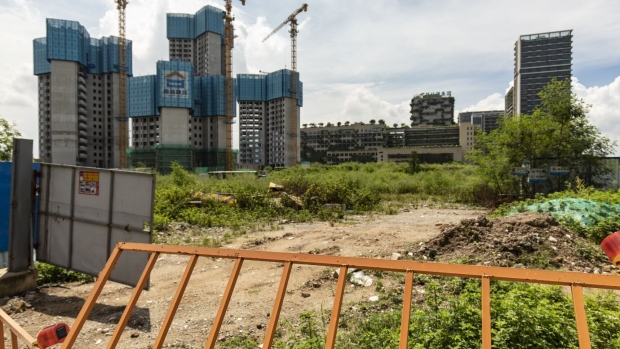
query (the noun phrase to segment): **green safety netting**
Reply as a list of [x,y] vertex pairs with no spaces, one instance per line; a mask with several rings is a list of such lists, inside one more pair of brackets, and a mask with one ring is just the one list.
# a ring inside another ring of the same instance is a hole
[[585,199],[567,198],[550,200],[540,203],[524,206],[519,206],[512,209],[509,214],[511,215],[520,212],[529,211],[543,213],[549,213],[555,218],[559,220],[571,219],[576,221],[587,227],[595,225],[603,220],[616,215],[620,215],[620,205]]

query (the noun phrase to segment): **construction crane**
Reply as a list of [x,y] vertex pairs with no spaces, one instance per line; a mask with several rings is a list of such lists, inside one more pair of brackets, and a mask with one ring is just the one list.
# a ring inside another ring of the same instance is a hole
[[126,46],[125,23],[125,11],[128,1],[126,0],[115,0],[117,6],[119,17],[119,40],[118,38],[119,60],[119,113],[117,119],[119,122],[119,168],[127,168],[127,159],[125,151],[128,147],[128,121],[126,103],[127,99],[126,95],[127,85],[127,79],[126,72],[127,68],[126,63]]
[[294,12],[282,23],[276,28],[266,37],[261,41],[264,42],[288,23],[290,24],[291,50],[291,97],[293,101],[291,120],[291,128],[292,132],[290,133],[291,139],[291,166],[295,166],[297,163],[298,154],[297,143],[297,126],[298,122],[297,107],[297,100],[296,96],[297,88],[297,44],[296,37],[298,32],[297,27],[298,23],[296,17],[299,13],[307,11],[308,5],[304,4]]
[[[233,146],[232,127],[234,123],[233,116],[233,107],[234,103],[233,96],[232,58],[232,52],[234,40],[234,28],[232,22],[234,21],[234,17],[232,14],[232,0],[225,0],[225,7],[226,11],[224,15],[225,24],[224,29],[225,59],[225,66],[226,74],[225,79],[226,101],[226,118],[225,122],[226,128],[226,159],[225,170],[230,171],[234,170]],[[245,0],[241,0],[243,6],[245,4]]]

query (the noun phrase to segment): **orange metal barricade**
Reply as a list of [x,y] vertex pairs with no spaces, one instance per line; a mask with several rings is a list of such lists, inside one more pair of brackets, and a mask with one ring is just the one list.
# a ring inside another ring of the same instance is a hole
[[130,243],[119,243],[114,250],[96,282],[62,347],[67,349],[72,347],[122,252],[127,251],[151,253],[150,258],[107,347],[115,348],[157,259],[160,254],[174,254],[191,256],[160,330],[153,346],[154,349],[162,348],[166,336],[184,293],[198,258],[203,257],[226,258],[236,260],[205,345],[205,349],[210,349],[214,347],[244,260],[284,263],[283,271],[263,343],[263,349],[271,348],[293,264],[338,267],[340,271],[326,341],[325,348],[334,348],[348,269],[353,268],[399,272],[405,272],[405,289],[400,334],[400,348],[407,348],[414,273],[469,278],[478,278],[482,280],[482,348],[491,349],[490,280],[497,280],[571,286],[578,334],[579,348],[585,349],[591,348],[582,291],[582,287],[620,290],[620,276],[565,272],[493,267],[406,261],[401,261],[333,256],[272,252],[157,245]]
[[[402,313],[399,348],[407,348],[414,273],[467,278],[479,278],[482,282],[482,348],[491,349],[491,304],[490,300],[491,280],[496,280],[570,286],[572,293],[580,349],[591,348],[582,290],[582,287],[620,290],[620,276],[589,274],[582,273],[523,269],[393,260],[257,251],[157,245],[132,243],[119,243],[113,251],[80,312],[61,348],[64,349],[73,348],[77,338],[122,252],[127,251],[149,253],[150,258],[106,348],[116,348],[139,297],[160,254],[188,255],[190,258],[152,348],[159,349],[163,347],[167,334],[199,257],[227,258],[235,260],[233,268],[205,345],[206,349],[214,348],[222,324],[244,261],[249,260],[285,264],[264,339],[263,349],[271,348],[293,264],[335,267],[340,268],[326,341],[325,348],[334,349],[339,319],[347,277],[347,269],[353,268],[399,272],[405,273],[405,288]],[[28,343],[32,339],[6,314],[0,313],[2,320],[11,330],[14,345],[16,349],[16,335]]]
[[0,349],[5,349],[4,331],[4,327],[7,326],[11,334],[10,338],[11,344],[11,349],[20,349],[19,342],[25,345],[30,349],[36,349],[41,348],[36,344],[36,340],[15,322],[10,316],[0,309]]

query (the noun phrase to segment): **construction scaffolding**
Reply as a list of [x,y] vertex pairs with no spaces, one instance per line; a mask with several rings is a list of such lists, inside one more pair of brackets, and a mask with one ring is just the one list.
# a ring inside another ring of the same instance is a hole
[[[167,174],[171,172],[171,167],[174,162],[179,164],[185,169],[191,172],[206,173],[213,171],[221,171],[226,169],[226,148],[200,149],[193,146],[173,145],[156,145],[154,148],[142,149],[133,148],[127,149],[128,163],[131,168],[150,168],[154,169],[161,174]],[[232,155],[237,156],[238,150],[234,150]]]

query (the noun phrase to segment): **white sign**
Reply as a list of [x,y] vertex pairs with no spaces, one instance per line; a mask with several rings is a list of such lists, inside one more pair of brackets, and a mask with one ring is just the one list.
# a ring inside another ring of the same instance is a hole
[[533,183],[536,182],[542,182],[547,180],[547,176],[545,171],[544,169],[532,168],[529,173],[529,182]]
[[566,175],[570,174],[570,170],[568,167],[554,166],[550,166],[550,168],[549,173],[552,175]]
[[513,167],[511,170],[511,174],[517,176],[524,176],[528,175],[530,169],[526,167]]
[[164,70],[164,82],[162,86],[163,92],[163,97],[184,98],[189,98],[189,93],[188,82],[187,78],[190,74],[186,71],[174,71]]

